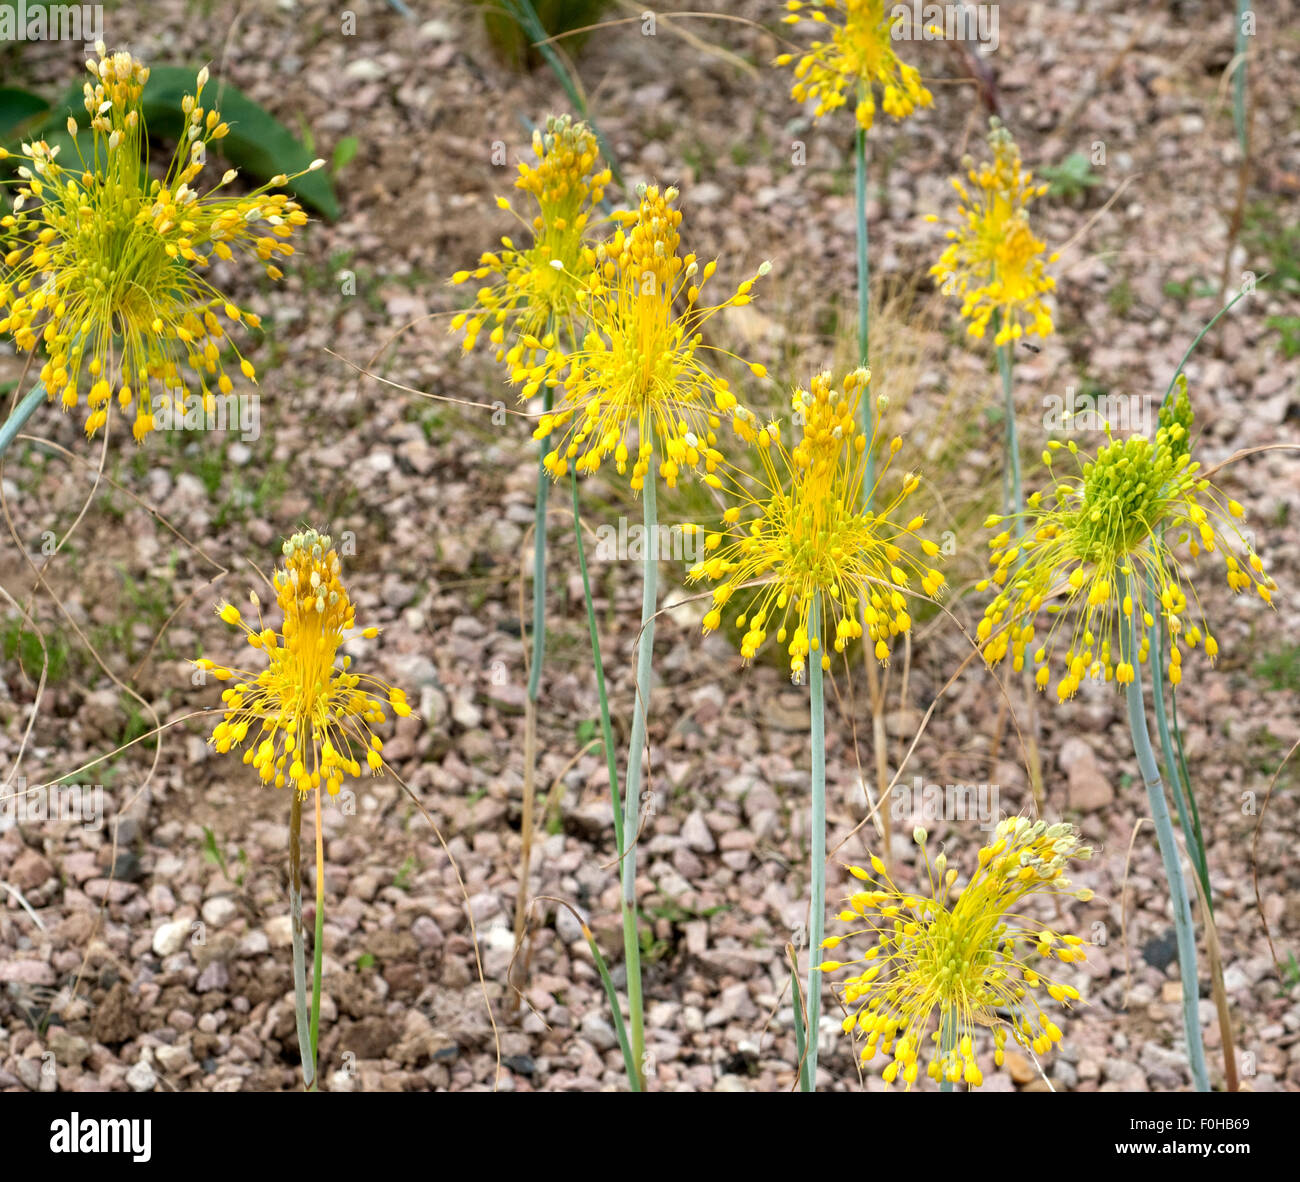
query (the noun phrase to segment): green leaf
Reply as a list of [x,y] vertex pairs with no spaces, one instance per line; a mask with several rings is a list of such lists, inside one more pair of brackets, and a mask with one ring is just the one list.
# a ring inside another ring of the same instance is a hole
[[1072,153],[1059,165],[1054,166],[1050,165],[1041,166],[1037,171],[1042,177],[1050,182],[1048,192],[1049,196],[1070,198],[1079,195],[1100,183],[1100,178],[1093,173],[1090,158],[1082,153]]
[[359,138],[350,136],[342,139],[337,143],[332,156],[331,175],[336,175],[355,158],[359,150]]
[[[295,137],[285,125],[231,84],[215,81],[210,84],[212,100],[232,130],[215,146],[235,167],[264,182],[281,173],[290,174],[306,169],[313,159],[312,152]],[[181,107],[184,96],[194,92],[197,70],[186,67],[153,66],[142,97],[142,112],[150,134],[178,138],[183,130],[184,118]],[[306,204],[334,222],[341,210],[331,181],[323,169],[293,179],[285,186]],[[86,116],[80,83],[68,90],[55,108],[51,125],[61,125],[69,112],[84,124]]]
[[30,92],[14,88],[0,87],[0,143],[7,145],[23,138],[25,129],[36,126],[48,116],[49,105],[43,98]]

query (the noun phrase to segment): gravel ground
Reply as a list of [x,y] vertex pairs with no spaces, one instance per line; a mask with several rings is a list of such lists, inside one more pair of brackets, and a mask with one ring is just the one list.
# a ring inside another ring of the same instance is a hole
[[[491,162],[496,141],[521,158],[534,123],[566,103],[550,71],[508,72],[464,6],[424,2],[414,23],[374,2],[345,37],[332,5],[164,3],[107,11],[108,40],[156,63],[202,63],[314,138],[322,155],[354,136],[360,151],[337,179],[343,217],[311,226],[276,293],[232,271],[242,302],[263,311],[261,436],[122,440],[87,446],[76,419],[40,411],[28,429],[50,443],[11,451],[2,476],[12,542],[0,550],[6,638],[26,603],[56,656],[19,766],[37,680],[6,650],[0,696],[0,767],[34,785],[68,773],[164,723],[168,729],[75,777],[103,789],[104,822],[0,820],[0,1090],[291,1090],[299,1086],[287,910],[286,799],[205,745],[217,690],[192,683],[191,657],[234,655],[212,603],[244,594],[301,522],[356,539],[346,570],[359,619],[385,630],[355,650],[366,668],[405,688],[419,714],[393,726],[384,754],[438,824],[447,847],[390,776],[358,785],[353,808],[325,809],[325,971],[320,1060],[330,1090],[598,1090],[626,1086],[601,986],[578,922],[554,902],[538,901],[524,1006],[507,996],[519,846],[525,665],[519,607],[531,546],[535,449],[525,428],[359,376],[358,366],[415,391],[488,404],[504,395],[489,358],[463,355],[445,322],[463,294],[444,282],[509,227],[491,202],[513,173]],[[1160,395],[1191,338],[1217,310],[1239,164],[1223,76],[1234,49],[1221,3],[1003,5],[994,94],[1029,163],[1106,149],[1095,187],[1039,205],[1041,233],[1060,248],[1055,335],[1016,361],[1026,455],[1038,454],[1042,399],[1067,389]],[[744,669],[725,634],[699,639],[700,603],[684,601],[680,565],[665,564],[650,727],[655,808],[643,834],[638,891],[654,938],[644,967],[653,1090],[789,1090],[796,1060],[785,948],[807,922],[807,700],[774,658]],[[726,318],[728,342],[773,372],[747,396],[775,413],[784,387],[850,355],[854,300],[851,122],[810,120],[788,97],[788,74],[767,66],[787,36],[776,5],[742,0],[730,21],[618,25],[590,37],[577,59],[592,105],[627,177],[680,185],[687,246],[720,259],[719,286],[773,260],[755,304]],[[1273,609],[1234,598],[1208,562],[1196,580],[1222,647],[1216,671],[1191,657],[1178,708],[1208,844],[1223,962],[1244,1088],[1300,1091],[1300,874],[1294,769],[1283,767],[1260,826],[1265,791],[1300,732],[1294,587],[1300,582],[1300,465],[1292,452],[1255,454],[1223,473],[1280,588]],[[921,44],[914,55],[935,95],[934,108],[872,130],[871,225],[879,375],[907,444],[904,459],[929,477],[932,532],[951,531],[950,610],[969,631],[980,618],[981,520],[1000,494],[995,376],[925,277],[943,239],[921,215],[950,212],[948,178],[981,143],[986,112],[951,48]],[[989,1090],[1167,1090],[1187,1087],[1170,905],[1147,815],[1119,695],[1090,683],[1069,706],[1042,705],[1047,816],[1075,821],[1099,852],[1076,878],[1097,895],[1065,918],[1097,946],[1075,976],[1087,1002],[1063,1020],[1064,1043],[1039,1069],[1018,1053],[985,1076]],[[580,909],[622,981],[617,875],[603,756],[580,752],[598,713],[567,496],[556,495],[549,521],[555,587],[540,715],[540,786],[555,786],[551,822],[534,847],[530,890]],[[944,690],[970,649],[948,616],[918,626],[905,688],[894,670],[888,723],[891,772],[930,702],[941,695],[900,779],[994,785],[1004,813],[1032,807],[1019,750],[1003,733],[995,679],[973,662]],[[1299,439],[1300,394],[1274,318],[1300,315],[1295,294],[1261,287],[1208,337],[1187,368],[1207,465],[1259,444]],[[1252,45],[1253,147],[1244,225],[1227,264],[1231,281],[1300,266],[1293,219],[1300,182],[1298,5],[1279,0]],[[861,770],[873,766],[865,693],[839,676],[827,719],[832,899],[878,837],[868,823]],[[637,564],[609,562],[592,569],[618,737],[625,748],[640,592]],[[81,69],[78,47],[43,43],[5,60],[6,81],[57,92]],[[819,1075],[824,1090],[880,1089],[827,1015]],[[641,511],[611,477],[583,490],[587,529]],[[930,823],[965,875],[983,835],[972,822]],[[1212,1076],[1223,1072],[1202,943],[1202,1015]],[[689,492],[664,512],[688,520],[705,501]],[[72,535],[41,577],[43,540]],[[18,379],[20,363],[2,351],[0,382]],[[910,874],[910,842],[896,834],[894,855]],[[479,982],[467,909],[474,917],[485,980]]]

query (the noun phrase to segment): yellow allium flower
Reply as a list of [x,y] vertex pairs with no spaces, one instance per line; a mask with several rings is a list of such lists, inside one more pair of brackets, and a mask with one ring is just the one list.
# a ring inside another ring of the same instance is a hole
[[[609,169],[596,170],[599,155],[596,137],[588,126],[564,115],[548,119],[545,133],[535,130],[532,144],[537,164],[519,163],[515,187],[532,195],[538,211],[526,224],[533,244],[521,249],[511,237],[502,237],[502,250],[482,253],[477,269],[457,271],[450,282],[459,285],[472,278],[485,284],[477,292],[476,307],[452,318],[451,330],[464,332],[463,348],[469,352],[485,329],[499,361],[508,365],[513,382],[523,383],[521,398],[530,398],[564,358],[563,337],[574,338],[582,311],[580,298],[595,265],[595,253],[585,240],[592,209],[599,204],[611,179]],[[506,197],[497,198],[497,207],[515,212]]]
[[[722,530],[705,535],[705,549],[709,556],[690,569],[689,578],[717,581],[703,625],[706,633],[721,626],[723,610],[739,592],[746,602],[735,623],[745,630],[741,642],[741,657],[751,661],[775,624],[778,642],[787,646],[793,675],[801,675],[809,652],[820,653],[824,669],[831,663],[822,639],[833,633],[836,653],[863,634],[863,620],[878,660],[887,661],[891,639],[911,628],[907,597],[916,579],[927,596],[936,597],[945,578],[903,548],[913,542],[930,558],[940,553],[936,544],[915,535],[925,522],[920,515],[901,525],[891,518],[921,481],[910,472],[891,501],[874,512],[862,509],[861,490],[870,451],[858,423],[858,408],[869,381],[869,371],[856,370],[836,390],[827,372],[814,377],[809,390],[795,391],[792,408],[804,427],[800,441],[787,451],[775,422],[757,435],[762,472],[756,494],[742,477],[731,477],[732,493],[740,502],[725,511]],[[816,635],[809,635],[809,612],[815,597],[820,597],[823,622]],[[894,438],[879,476],[883,476],[902,441]],[[724,486],[719,475],[704,478],[716,489]],[[755,511],[748,520],[741,520],[746,509]]]
[[1000,318],[995,344],[1004,345],[1027,334],[1045,337],[1053,331],[1052,316],[1041,296],[1055,288],[1054,278],[1045,272],[1045,263],[1055,263],[1058,254],[1045,255],[1045,244],[1031,232],[1027,208],[1048,189],[1046,184],[1035,182],[1031,172],[1022,169],[1018,146],[995,117],[989,137],[993,161],[968,169],[969,188],[957,177],[951,181],[960,198],[958,227],[946,231],[950,242],[929,272],[939,280],[945,293],[962,296],[961,316],[969,320],[968,333],[982,339],[995,312]]
[[1040,1055],[1061,1039],[1061,1031],[1043,1010],[1038,998],[1043,994],[1065,1007],[1080,997],[1078,990],[1047,975],[1051,960],[1074,965],[1087,959],[1081,938],[1037,926],[1024,912],[1025,901],[1035,894],[1070,895],[1085,902],[1093,898],[1090,889],[1074,890],[1065,872],[1068,859],[1086,860],[1092,853],[1071,826],[1013,817],[999,822],[990,844],[979,850],[977,871],[966,887],[953,897],[958,873],[941,853],[931,862],[924,828],[913,832],[924,853],[928,893],[900,890],[879,858],[871,857],[871,868],[848,868],[864,886],[849,896],[839,918],[856,930],[824,940],[821,947],[833,951],[844,941],[864,937],[872,942],[855,960],[822,962],[822,972],[862,964],[863,971],[840,982],[845,1006],[852,1011],[843,1023],[843,1030],[865,1040],[860,1060],[889,1059],[882,1076],[888,1085],[901,1079],[910,1090],[924,1061],[929,1078],[979,1086],[983,1081],[973,1040],[978,1027],[993,1027],[996,1065],[1002,1066],[1007,1037]]
[[242,760],[257,770],[262,782],[293,786],[303,795],[324,785],[330,796],[338,793],[345,775],[360,776],[359,750],[374,775],[383,770],[382,743],[371,728],[384,722],[386,704],[399,718],[411,714],[403,691],[375,678],[351,673],[351,657],[338,657],[339,646],[356,635],[374,639],[379,629],[355,630],[355,609],[340,578],[341,564],[329,537],[310,530],[294,535],[283,544],[284,565],[274,573],[273,584],[284,621],[280,635],[264,625],[256,592],[250,597],[258,613],[258,628],[251,628],[233,605],[226,603],[217,608],[222,621],[245,630],[248,645],[266,655],[267,666],[255,673],[201,659],[195,664],[222,682],[234,682],[222,692],[225,714],[209,740],[220,753],[247,744]]
[[204,193],[195,188],[211,145],[218,144],[230,131],[217,110],[202,105],[209,70],[199,71],[195,93],[182,99],[187,129],[162,179],[146,179],[142,163],[147,139],[140,101],[150,71],[127,52],[108,54],[100,42],[83,89],[90,135],[68,118],[78,162],[59,160],[60,151],[41,141],[25,145],[14,212],[0,219],[0,332],[10,332],[19,348],[30,352],[41,342],[46,359],[39,374],[51,399],[59,399],[65,411],[77,406],[86,383],[88,436],[106,424],[113,394],[124,413],[134,408],[133,434],[139,443],[153,427],[153,386],[161,387],[160,399],[189,396],[192,380],[182,375],[182,359],[198,377],[198,393],[211,409],[210,380],[224,396],[234,388],[221,351],[230,348],[244,377],[253,381],[256,372],[227,336],[229,325],[259,326],[259,317],[231,302],[203,276],[212,259],[233,260],[237,252],[256,258],[273,280],[282,276],[278,263],[294,252],[289,237],[308,220],[299,203],[268,189],[291,179],[283,174],[244,198],[220,195],[238,174],[232,169]]
[[[1182,643],[1194,648],[1202,641],[1211,663],[1219,652],[1187,571],[1175,553],[1175,545],[1185,545],[1191,557],[1223,549],[1229,587],[1235,593],[1251,586],[1269,604],[1276,586],[1239,526],[1245,510],[1198,474],[1200,466],[1189,454],[1189,431],[1193,416],[1182,376],[1174,398],[1163,407],[1154,443],[1142,435],[1108,442],[1093,460],[1078,462],[1077,478],[1057,477],[1046,501],[1041,491],[1031,495],[1023,518],[1024,538],[1016,540],[1013,529],[1003,528],[989,542],[997,592],[976,631],[990,665],[1011,653],[1017,671],[1032,648],[1038,688],[1047,688],[1065,620],[1073,618],[1056,692],[1061,701],[1071,698],[1085,678],[1114,679],[1123,686],[1134,679],[1133,659],[1121,651],[1120,636],[1137,613],[1140,662],[1146,662],[1154,629],[1168,635],[1170,683],[1182,681]],[[1147,579],[1154,584],[1160,623],[1141,600]],[[1055,617],[1045,638],[1038,638],[1034,625],[1041,610]],[[1052,441],[1042,457],[1050,468],[1061,443]],[[1244,563],[1227,550],[1230,536],[1243,549]],[[989,527],[999,527],[1015,519],[991,516]],[[1077,458],[1078,448],[1072,440],[1065,447]],[[1063,603],[1048,603],[1063,594]]]
[[[855,102],[855,117],[859,126],[868,131],[874,123],[877,91],[881,92],[881,108],[894,119],[902,119],[919,107],[931,106],[932,97],[915,68],[900,60],[894,50],[893,23],[883,0],[788,0],[785,23],[794,25],[805,19],[831,29],[829,41],[814,41],[795,64],[795,82],[790,93],[797,103],[815,99],[817,118],[844,105],[851,93]],[[795,54],[782,54],[774,60],[781,67],[796,61]]]
[[[716,268],[716,260],[700,268],[693,254],[679,254],[681,211],[672,207],[678,190],[642,187],[638,210],[614,215],[623,225],[596,252],[596,267],[586,297],[586,320],[590,328],[580,348],[571,353],[563,396],[553,412],[542,416],[534,438],[559,440],[544,457],[545,468],[557,479],[568,473],[570,463],[579,475],[593,474],[611,454],[621,476],[628,470],[630,432],[636,431],[630,487],[640,490],[657,452],[660,474],[671,489],[680,473],[702,464],[713,473],[722,459],[715,433],[726,416],[741,437],[751,442],[757,433],[754,415],[739,404],[727,381],[711,371],[701,356],[708,350],[723,352],[703,343],[702,328],[721,309],[749,304],[754,281],[770,269],[767,262],[720,305],[702,305],[701,290]],[[763,366],[751,363],[750,370],[759,377],[767,374]],[[673,308],[680,296],[684,306],[680,312]]]

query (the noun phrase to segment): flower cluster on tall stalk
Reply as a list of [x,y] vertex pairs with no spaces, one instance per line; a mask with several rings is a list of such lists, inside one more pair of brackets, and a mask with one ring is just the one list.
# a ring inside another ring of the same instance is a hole
[[260,317],[217,290],[204,274],[214,260],[253,259],[273,281],[282,277],[280,264],[293,254],[292,234],[308,220],[299,203],[277,190],[295,178],[282,174],[244,196],[227,193],[238,173],[232,168],[207,189],[199,183],[210,150],[216,150],[230,130],[217,109],[204,101],[210,72],[199,70],[194,92],[181,100],[185,129],[162,178],[150,178],[144,164],[147,138],[141,98],[150,70],[127,52],[109,53],[100,42],[82,92],[88,130],[70,116],[67,128],[77,160],[42,140],[24,144],[13,211],[0,219],[0,331],[9,333],[20,350],[43,352],[40,379],[47,396],[68,412],[85,402],[87,436],[106,426],[113,401],[131,418],[137,443],[154,428],[154,406],[196,394],[209,410],[216,395],[232,393],[231,367],[251,382],[257,375],[230,335],[236,327],[258,328]]
[[[1029,206],[1047,190],[1021,164],[1019,148],[999,119],[991,117],[988,140],[993,159],[977,168],[966,162],[970,189],[957,177],[952,182],[959,197],[956,226],[946,231],[950,243],[930,271],[941,283],[943,292],[961,297],[961,314],[972,337],[983,339],[991,322],[1002,389],[1005,452],[1003,512],[1012,518],[1015,538],[1022,536],[1024,502],[1018,422],[1013,385],[1014,343],[1026,335],[1049,336],[1054,326],[1044,297],[1054,289],[1054,280],[1045,267],[1056,260],[1030,229]],[[1036,803],[1041,804],[1044,788],[1038,741],[1039,726],[1033,692],[1026,674],[1024,690],[1029,720],[1027,739],[1028,770]]]
[[[945,576],[912,553],[915,547],[926,557],[938,556],[938,546],[917,534],[924,524],[923,515],[897,522],[892,517],[919,485],[919,477],[908,472],[896,494],[881,511],[870,509],[876,489],[863,490],[878,439],[866,439],[859,427],[859,403],[867,394],[870,372],[860,369],[848,374],[838,389],[827,372],[793,395],[792,409],[803,430],[798,440],[787,448],[774,422],[757,434],[761,475],[754,484],[733,470],[704,478],[716,488],[728,488],[735,502],[724,511],[722,529],[705,535],[706,558],[690,570],[691,580],[714,580],[713,605],[702,623],[705,633],[721,626],[723,609],[738,595],[744,603],[734,622],[742,629],[741,656],[752,660],[774,626],[778,641],[786,646],[794,680],[809,679],[811,772],[810,933],[812,948],[819,947],[824,929],[826,845],[825,727],[823,673],[832,666],[828,644],[839,654],[866,631],[875,660],[888,661],[892,639],[910,630],[909,595],[938,596]],[[803,1090],[815,1090],[822,971],[810,965],[807,995],[808,1050],[800,1072]],[[891,460],[903,446],[897,436],[888,446]]]
[[[219,753],[243,748],[243,762],[253,768],[261,782],[291,789],[289,829],[291,913],[297,1030],[304,1084],[315,1091],[323,965],[325,888],[321,794],[337,795],[346,777],[362,775],[362,757],[372,776],[384,772],[383,742],[374,730],[387,720],[387,711],[400,718],[412,714],[404,691],[373,676],[352,671],[352,658],[338,651],[355,637],[376,638],[378,628],[356,629],[355,608],[343,582],[341,562],[329,536],[310,529],[287,538],[282,547],[282,565],[273,573],[272,588],[283,620],[279,632],[265,624],[257,592],[249,594],[257,625],[253,627],[233,604],[223,603],[216,609],[223,622],[244,632],[247,645],[263,655],[266,663],[254,672],[200,657],[195,666],[222,684],[223,716],[209,740]],[[314,797],[316,828],[316,905],[313,978],[310,1011],[307,1004],[304,933],[302,919],[300,835],[302,804]]]
[[[473,309],[456,313],[450,324],[453,332],[462,332],[465,351],[471,351],[484,332],[524,403],[541,392],[544,411],[550,411],[554,392],[585,323],[584,297],[598,259],[589,238],[595,227],[593,217],[611,180],[609,167],[601,167],[597,137],[587,124],[562,115],[547,118],[545,130],[535,130],[531,141],[536,163],[520,161],[514,187],[530,196],[534,208],[529,218],[517,213],[506,197],[497,197],[497,207],[512,212],[527,227],[528,245],[517,245],[512,235],[501,238],[501,249],[482,253],[477,269],[456,271],[450,282],[457,286],[473,279],[480,284]],[[545,654],[547,580],[547,516],[550,484],[545,465],[539,457],[534,510],[532,613],[525,723],[523,803],[521,813],[521,858],[514,924],[516,952],[524,951],[523,974],[528,970],[524,940],[534,820],[538,704]]]
[[[1212,664],[1220,649],[1201,606],[1190,564],[1202,554],[1222,554],[1228,586],[1236,594],[1249,588],[1270,605],[1276,586],[1240,525],[1245,509],[1214,486],[1192,455],[1190,433],[1193,417],[1185,378],[1180,374],[1173,399],[1162,404],[1154,442],[1143,435],[1108,440],[1093,459],[1080,459],[1073,440],[1064,446],[1075,459],[1076,473],[1057,477],[1052,461],[1063,445],[1051,440],[1043,458],[1053,482],[1049,491],[1032,495],[1019,530],[1007,530],[1004,518],[990,517],[992,578],[980,586],[997,588],[977,631],[990,664],[1010,657],[1021,668],[1031,652],[1038,688],[1045,689],[1057,667],[1056,697],[1063,703],[1074,696],[1085,679],[1112,680],[1126,693],[1130,730],[1170,892],[1182,987],[1183,1026],[1194,1085],[1201,1092],[1209,1088],[1197,1001],[1199,992],[1192,912],[1160,770],[1152,749],[1140,669],[1152,652],[1167,652],[1168,668],[1151,670],[1157,718],[1163,732],[1163,680],[1180,685],[1184,651],[1202,647]],[[1051,618],[1045,637],[1036,632],[1040,613]],[[1181,819],[1185,810],[1177,781],[1173,786]]]
[[[778,68],[794,64],[793,98],[799,103],[814,102],[814,117],[819,119],[852,103],[854,119],[855,188],[854,193],[857,290],[857,359],[862,368],[870,365],[870,270],[867,210],[867,137],[876,120],[877,102],[896,122],[933,103],[931,93],[923,84],[919,70],[896,55],[901,27],[881,0],[788,0],[784,23],[796,26],[805,21],[826,33],[826,39],[814,40],[803,53],[783,53],[774,60]],[[885,717],[888,673],[867,660],[866,671],[872,721],[877,787],[883,798],[888,786]],[[861,428],[867,440],[873,442],[877,435],[872,399],[861,399]],[[869,509],[877,459],[873,449],[867,448],[863,492]],[[890,812],[884,809],[885,853],[888,858],[892,835]]]
[[[677,189],[640,186],[636,210],[614,214],[617,227],[611,238],[596,248],[594,269],[581,297],[586,335],[566,359],[562,394],[553,410],[543,415],[534,435],[550,445],[541,462],[555,480],[569,476],[577,515],[577,477],[594,475],[608,459],[641,497],[646,538],[658,537],[658,483],[673,490],[681,477],[699,473],[711,483],[724,459],[717,436],[725,418],[743,441],[754,441],[758,433],[757,417],[740,402],[713,362],[724,355],[747,367],[756,378],[767,375],[763,365],[745,362],[705,340],[704,329],[722,309],[749,304],[754,283],[771,269],[766,261],[719,304],[705,304],[702,289],[717,269],[716,259],[700,266],[694,253],[682,253]],[[625,1048],[633,1088],[643,1087],[644,1025],[636,897],[637,842],[658,592],[657,547],[648,544],[643,555],[641,628],[637,639],[636,688],[625,782],[620,802],[610,764],[620,847],[624,944],[631,1044]],[[587,605],[599,684],[603,685],[592,605],[588,588]],[[611,738],[601,694],[607,749]]]
[[832,952],[847,940],[856,954],[850,961],[827,960],[820,966],[825,973],[861,965],[860,971],[838,982],[848,1014],[842,1028],[863,1041],[860,1060],[886,1059],[882,1075],[886,1085],[901,1081],[910,1090],[922,1071],[946,1089],[961,1081],[975,1088],[984,1082],[976,1045],[981,1028],[993,1029],[994,1063],[1001,1067],[1008,1038],[1040,1056],[1061,1039],[1063,1033],[1041,1004],[1046,999],[1066,1008],[1081,997],[1076,987],[1053,976],[1057,965],[1078,965],[1087,959],[1083,939],[1073,934],[1059,933],[1026,911],[1034,895],[1092,899],[1092,890],[1075,888],[1066,874],[1069,862],[1092,857],[1074,827],[1017,817],[999,821],[991,841],[978,852],[976,874],[957,892],[958,871],[942,852],[931,859],[924,827],[913,832],[923,857],[927,889],[907,890],[897,885],[878,856],[871,857],[870,868],[848,867],[861,886],[851,893],[839,918],[855,930],[825,939],[820,947]]

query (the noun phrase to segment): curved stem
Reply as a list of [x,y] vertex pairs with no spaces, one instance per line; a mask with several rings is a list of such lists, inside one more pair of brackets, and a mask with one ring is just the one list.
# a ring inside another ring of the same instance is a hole
[[[811,791],[810,842],[810,963],[808,989],[807,1048],[803,1086],[804,1091],[815,1092],[821,1005],[822,977],[820,966],[824,933],[826,845],[825,750],[824,697],[819,596],[814,595],[809,611],[809,633],[810,651],[808,655],[810,698]],[[814,639],[819,640],[816,648],[811,647]]]
[[642,490],[644,531],[643,544],[643,602],[636,663],[636,693],[632,721],[625,798],[621,873],[622,877],[623,917],[628,997],[632,1047],[639,1072],[643,1073],[644,1053],[644,1031],[640,952],[635,894],[639,810],[649,702],[657,596],[657,574],[658,540],[655,474],[652,463]]
[[42,382],[38,381],[25,397],[21,400],[7,420],[0,427],[0,457],[4,454],[10,445],[39,405],[45,400],[46,392]]
[[[1134,748],[1147,795],[1166,877],[1170,889],[1181,978],[1183,1018],[1188,1057],[1196,1091],[1209,1091],[1199,1016],[1199,994],[1195,941],[1190,903],[1162,781],[1152,748],[1147,722],[1138,654],[1139,638],[1136,615],[1131,614],[1126,631],[1126,659],[1133,667],[1133,678],[1126,687],[1129,719]],[[1127,588],[1135,606],[1141,603],[1142,589],[1136,576],[1130,574]],[[1158,666],[1153,676],[1161,677]]]

